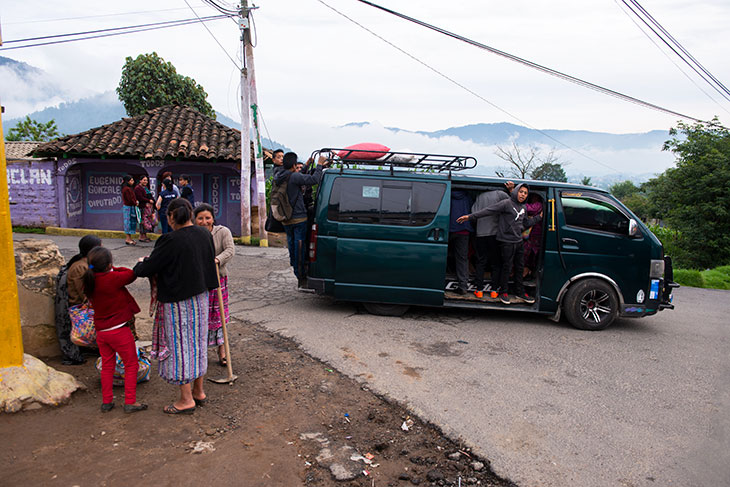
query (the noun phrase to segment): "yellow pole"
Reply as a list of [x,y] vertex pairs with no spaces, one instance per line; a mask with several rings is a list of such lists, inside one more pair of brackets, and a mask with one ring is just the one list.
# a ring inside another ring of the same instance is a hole
[[0,108],[0,309],[3,315],[0,321],[0,368],[14,366],[21,366],[23,362],[23,349],[18,296],[17,279],[15,273],[15,261],[12,237],[12,229],[9,202],[9,193],[7,181],[7,173],[4,138],[2,127],[2,117]]

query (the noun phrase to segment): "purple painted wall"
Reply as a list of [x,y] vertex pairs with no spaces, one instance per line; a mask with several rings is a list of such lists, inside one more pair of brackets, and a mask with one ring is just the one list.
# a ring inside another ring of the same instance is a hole
[[59,224],[59,215],[54,161],[14,161],[7,164],[7,180],[9,189],[11,220],[13,225],[32,226],[54,226]]

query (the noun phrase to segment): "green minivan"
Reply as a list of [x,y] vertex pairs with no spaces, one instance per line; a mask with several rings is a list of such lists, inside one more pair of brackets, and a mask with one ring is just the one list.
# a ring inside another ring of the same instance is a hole
[[579,329],[598,330],[608,327],[618,316],[637,317],[651,315],[663,309],[672,309],[673,280],[671,258],[663,255],[663,245],[635,215],[606,191],[592,187],[545,181],[527,181],[532,195],[543,203],[543,228],[532,279],[525,282],[536,299],[535,304],[517,303],[506,305],[488,297],[479,299],[471,292],[461,295],[450,292],[455,285],[449,234],[452,191],[461,190],[473,198],[485,191],[503,190],[506,179],[469,175],[460,172],[477,166],[473,157],[394,152],[366,154],[360,149],[355,160],[346,149],[321,149],[312,155],[326,154],[332,161],[330,169],[325,170],[316,194],[309,246],[308,288],[340,300],[362,302],[369,313],[400,316],[412,305],[421,306],[518,310],[543,314],[558,322],[563,313],[571,324]]

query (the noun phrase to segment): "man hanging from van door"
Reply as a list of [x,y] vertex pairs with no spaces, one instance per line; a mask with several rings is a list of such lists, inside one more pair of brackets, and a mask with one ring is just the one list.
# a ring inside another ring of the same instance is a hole
[[312,174],[305,174],[297,171],[297,153],[289,152],[284,155],[282,166],[276,166],[274,170],[274,185],[288,184],[286,193],[292,209],[292,217],[282,222],[286,233],[290,263],[297,278],[299,288],[306,288],[306,274],[304,262],[306,253],[307,211],[303,196],[302,187],[310,187],[320,183],[323,168],[327,166],[328,162],[326,156],[320,156],[318,163]]
[[524,250],[522,239],[522,232],[542,220],[542,212],[538,215],[528,218],[524,203],[527,199],[529,187],[523,183],[516,186],[512,192],[509,199],[505,199],[479,211],[459,217],[457,222],[464,222],[471,218],[476,219],[490,215],[499,215],[497,233],[502,263],[499,275],[499,300],[504,304],[510,304],[508,292],[510,272],[514,266],[514,276],[515,298],[519,301],[533,305],[536,299],[525,292],[523,284]]
[[[476,288],[474,293],[477,298],[483,298],[484,278],[484,273],[488,264],[490,268],[490,275],[491,279],[490,286],[490,298],[495,300],[498,298],[499,276],[501,265],[500,249],[496,238],[499,216],[495,214],[479,218],[476,224],[476,234],[475,247],[477,255],[477,263],[475,267],[475,276],[474,283]],[[505,183],[506,191],[496,190],[485,191],[479,195],[471,208],[471,212],[475,213],[505,199],[509,199],[509,195],[514,188],[514,182],[509,181]]]

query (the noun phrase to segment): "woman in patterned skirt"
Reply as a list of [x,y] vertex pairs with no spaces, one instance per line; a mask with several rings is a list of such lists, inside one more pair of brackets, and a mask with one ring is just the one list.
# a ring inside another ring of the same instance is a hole
[[133,239],[133,235],[136,233],[138,220],[137,217],[137,211],[138,201],[134,192],[134,178],[130,175],[123,176],[122,190],[121,188],[123,207],[123,230],[126,238],[125,243],[128,245],[135,245],[136,243]]
[[134,269],[136,275],[142,277],[156,277],[157,301],[153,335],[153,357],[159,359],[159,375],[165,380],[180,387],[179,399],[164,408],[164,412],[170,414],[191,414],[197,406],[201,406],[208,400],[203,388],[204,376],[207,370],[207,354],[209,291],[218,287],[215,264],[215,251],[211,232],[192,224],[192,207],[186,199],[178,198],[169,203],[166,216],[169,224],[173,231],[162,236],[157,240],[151,255],[140,260]]
[[[219,265],[220,285],[223,302],[223,313],[227,323],[229,320],[227,276],[226,265],[235,254],[235,248],[233,238],[229,229],[222,225],[215,225],[214,208],[206,202],[197,206],[194,211],[194,220],[195,224],[209,230],[213,237],[216,257],[215,262]],[[217,346],[220,366],[227,366],[222,328],[221,313],[217,292],[214,290],[210,292],[208,332],[208,347]]]

